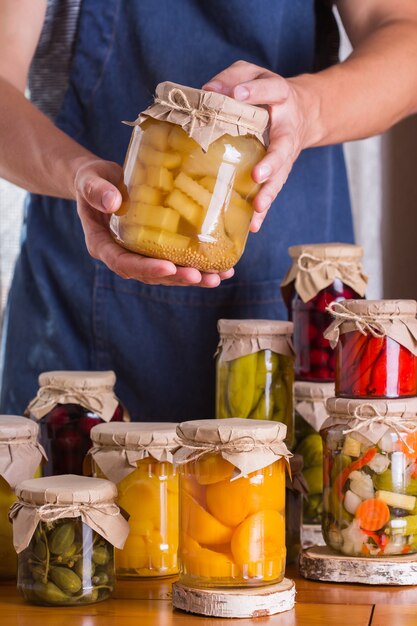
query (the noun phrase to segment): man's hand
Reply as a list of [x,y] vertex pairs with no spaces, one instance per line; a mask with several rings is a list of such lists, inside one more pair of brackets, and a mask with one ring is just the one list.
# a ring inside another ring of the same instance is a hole
[[259,229],[271,204],[278,194],[286,181],[294,163],[301,151],[305,146],[306,127],[305,100],[301,98],[295,84],[272,72],[256,65],[243,61],[238,61],[211,79],[203,88],[210,91],[218,92],[253,105],[263,105],[268,108],[270,115],[270,127],[269,131],[270,143],[266,156],[253,170],[252,175],[255,181],[263,184],[253,203],[255,214],[251,224],[251,229],[254,233]]
[[122,197],[116,186],[122,175],[122,168],[115,163],[98,159],[83,157],[78,168],[75,178],[75,188],[78,212],[82,225],[88,250],[93,257],[105,263],[110,269],[123,278],[132,278],[147,284],[152,284],[186,286],[217,287],[222,280],[229,278],[235,273],[233,269],[218,274],[214,273],[202,273],[193,268],[178,267],[173,262],[151,258],[127,251],[114,241],[109,232],[109,223],[111,214],[118,210],[122,201]]

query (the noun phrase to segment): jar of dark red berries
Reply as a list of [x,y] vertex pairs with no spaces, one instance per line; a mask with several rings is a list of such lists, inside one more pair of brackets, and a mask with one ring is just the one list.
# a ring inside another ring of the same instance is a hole
[[364,297],[367,279],[362,270],[361,261],[363,251],[360,246],[338,243],[294,245],[288,249],[293,263],[281,285],[283,297],[288,309],[289,318],[294,324],[295,374],[296,380],[332,382],[335,376],[335,358],[328,340],[322,335],[333,319],[326,310],[327,306],[334,301]]
[[114,371],[87,372],[83,371],[54,371],[42,373],[39,377],[39,389],[37,395],[29,404],[25,412],[27,416],[37,421],[39,425],[39,439],[49,459],[43,466],[43,475],[74,474],[82,475],[84,459],[91,445],[90,430],[93,426],[102,422],[117,421],[129,421],[129,415],[114,393],[116,379]]

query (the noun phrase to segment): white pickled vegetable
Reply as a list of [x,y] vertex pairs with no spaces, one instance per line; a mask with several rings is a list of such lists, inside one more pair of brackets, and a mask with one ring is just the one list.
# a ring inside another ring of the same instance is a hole
[[356,439],[352,436],[347,435],[342,448],[342,453],[348,456],[355,457],[359,457],[361,454],[361,442]]
[[384,501],[387,505],[392,507],[404,509],[410,511],[414,509],[416,502],[416,497],[408,495],[391,492],[389,491],[380,490],[376,492],[375,497]]
[[390,453],[394,451],[397,445],[397,439],[393,434],[391,431],[387,431],[379,441],[378,444],[379,447],[383,452]]
[[369,475],[364,472],[360,471],[353,471],[349,476],[350,482],[349,489],[362,499],[369,499],[374,497],[374,489],[372,479]]
[[385,455],[377,453],[371,461],[367,464],[370,469],[376,473],[379,474],[383,473],[388,468],[390,464],[390,460],[388,456],[389,455]]
[[344,507],[350,514],[354,515],[359,505],[362,502],[362,498],[360,497],[352,491],[348,490],[345,494],[344,499]]
[[395,491],[404,491],[408,480],[406,475],[407,461],[407,457],[403,452],[397,451],[392,453],[391,458],[391,468],[392,486]]
[[341,531],[341,534],[343,538],[343,544],[341,548],[342,552],[349,555],[361,554],[362,546],[368,541],[368,537],[360,528],[358,520],[354,519],[347,528]]

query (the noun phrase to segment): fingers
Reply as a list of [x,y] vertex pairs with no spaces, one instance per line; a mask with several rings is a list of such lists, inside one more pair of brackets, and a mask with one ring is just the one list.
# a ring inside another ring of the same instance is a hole
[[241,60],[236,62],[215,76],[207,83],[202,88],[208,91],[215,91],[232,97],[232,92],[235,86],[242,82],[250,81],[256,78],[260,74],[265,74],[265,69],[253,64]]
[[232,94],[235,99],[241,101],[254,105],[263,105],[282,104],[288,99],[290,92],[290,87],[286,80],[280,76],[266,73],[257,76],[255,80],[250,80],[245,82],[241,82],[233,88]]
[[292,168],[293,163],[293,159],[289,156],[282,164],[278,172],[266,183],[262,187],[253,201],[253,205],[255,212],[252,219],[250,227],[251,232],[258,232],[263,222],[272,203],[280,192],[286,181]]
[[87,163],[78,170],[75,180],[75,185],[77,196],[82,198],[92,207],[104,213],[111,213],[120,208],[122,197],[120,192],[116,186],[122,175],[122,170],[118,164],[101,160],[96,160]]

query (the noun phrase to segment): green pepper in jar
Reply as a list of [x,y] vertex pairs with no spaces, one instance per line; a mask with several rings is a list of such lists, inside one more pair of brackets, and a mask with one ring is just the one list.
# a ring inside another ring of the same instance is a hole
[[257,353],[242,356],[230,362],[229,367],[229,373],[227,385],[228,389],[228,404],[230,409],[231,417],[236,417],[247,418],[252,410],[255,388],[255,382],[257,359]]

